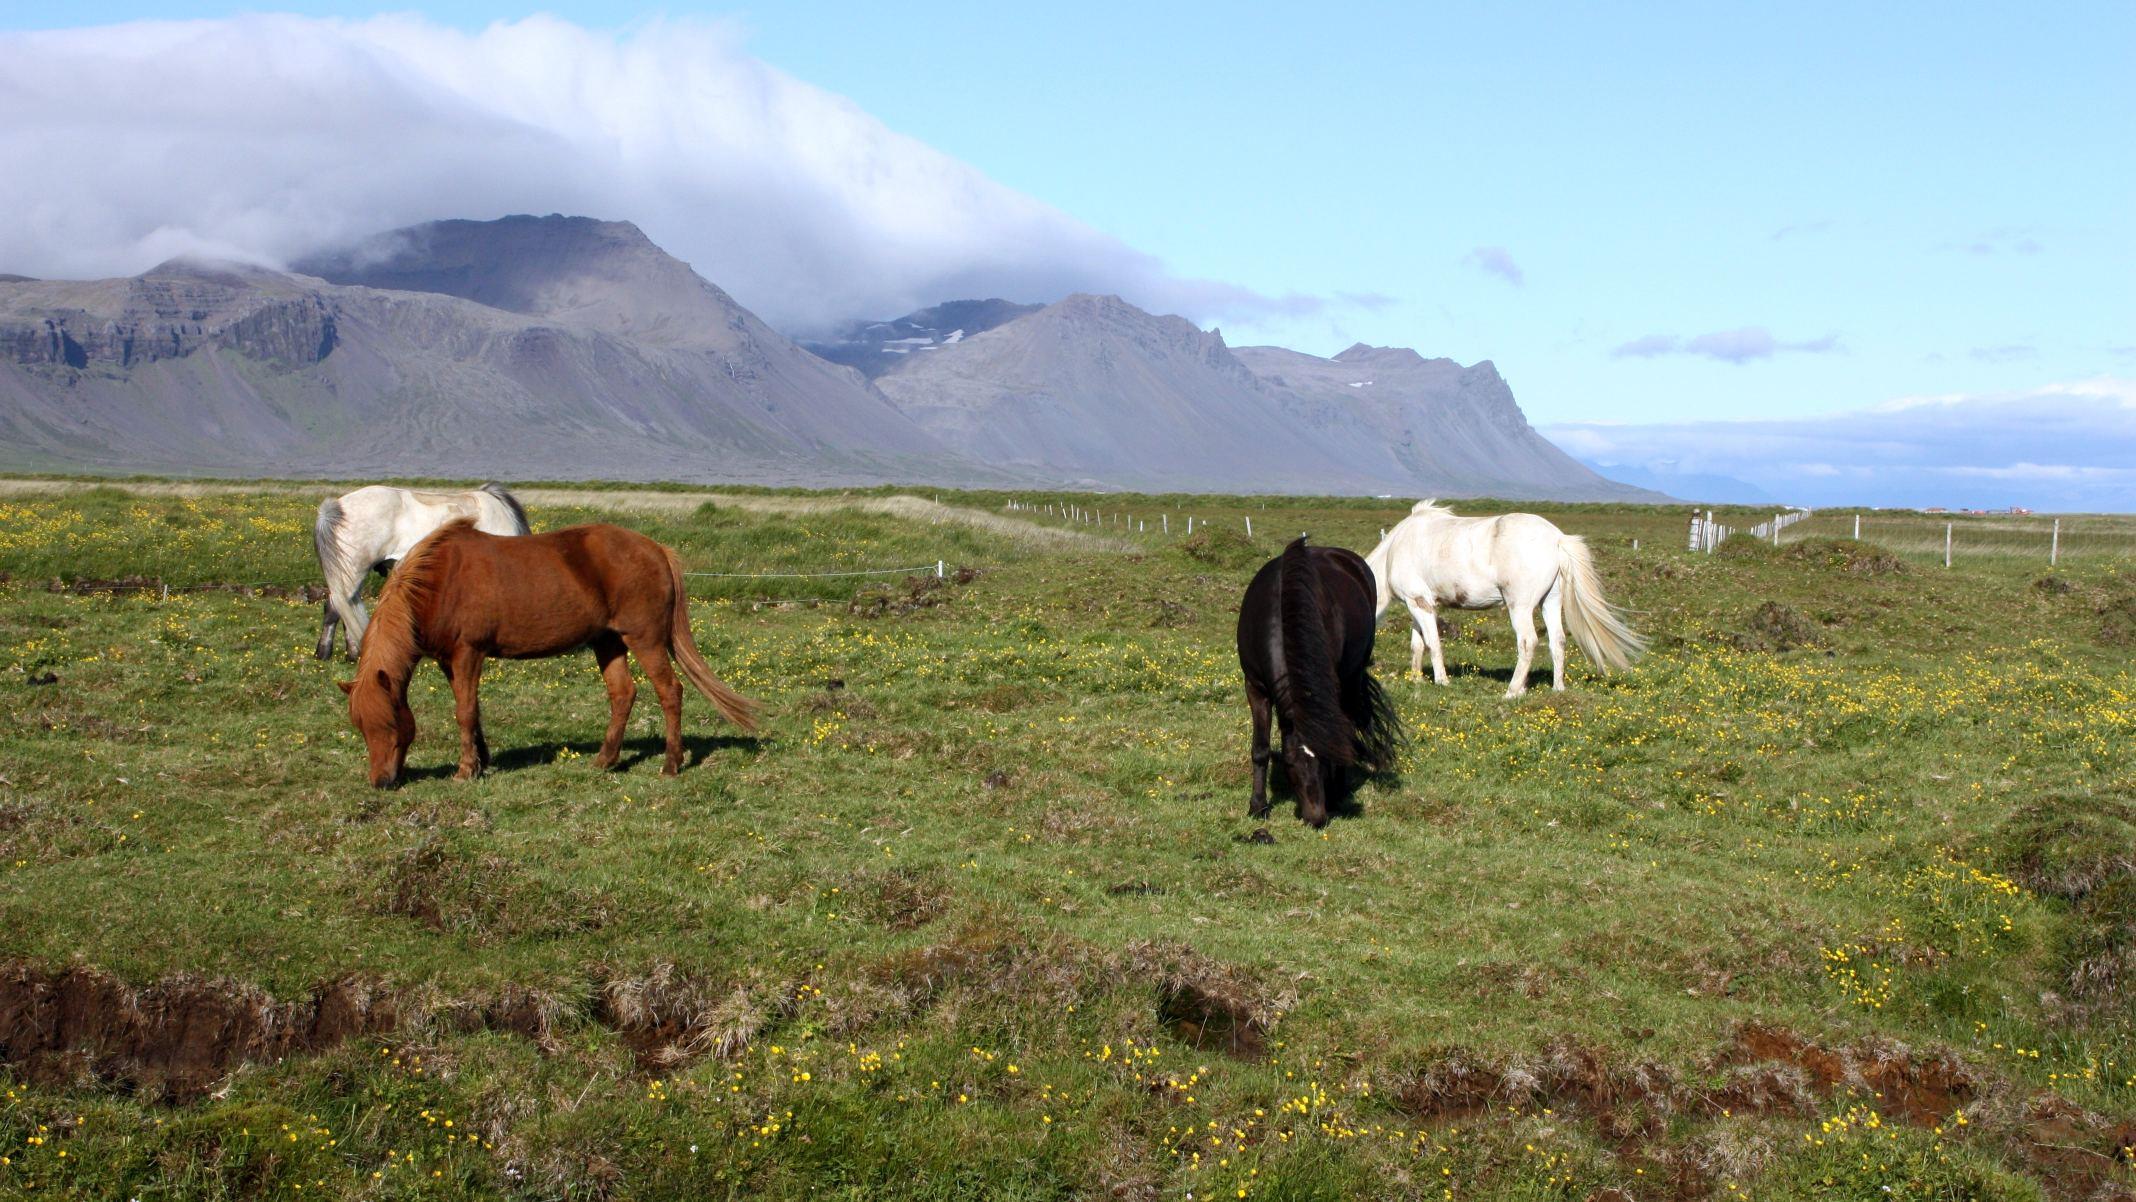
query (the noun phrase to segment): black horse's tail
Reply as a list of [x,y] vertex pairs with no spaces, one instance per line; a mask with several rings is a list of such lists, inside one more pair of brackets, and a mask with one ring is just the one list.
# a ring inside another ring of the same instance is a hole
[[1352,711],[1362,716],[1354,724],[1357,728],[1358,765],[1373,774],[1392,772],[1404,739],[1400,721],[1387,695],[1375,678],[1368,671],[1362,676],[1359,686],[1361,704]]
[[1358,732],[1342,704],[1342,687],[1328,649],[1324,602],[1318,572],[1302,538],[1289,543],[1280,558],[1278,612],[1286,671],[1277,684],[1275,701],[1288,721],[1289,737],[1297,737],[1314,756],[1334,766],[1345,766],[1358,760]]

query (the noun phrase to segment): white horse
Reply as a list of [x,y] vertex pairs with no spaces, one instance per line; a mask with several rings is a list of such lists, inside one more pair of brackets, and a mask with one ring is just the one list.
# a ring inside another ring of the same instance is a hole
[[1421,676],[1424,650],[1429,649],[1435,682],[1448,684],[1437,619],[1439,605],[1478,610],[1502,604],[1508,609],[1517,644],[1517,661],[1505,696],[1522,696],[1537,642],[1532,613],[1540,603],[1549,640],[1553,689],[1563,691],[1564,634],[1567,627],[1584,652],[1603,671],[1626,668],[1645,648],[1644,640],[1626,625],[1619,610],[1604,599],[1584,538],[1567,535],[1549,521],[1535,514],[1517,513],[1491,517],[1460,517],[1434,500],[1425,500],[1387,534],[1367,558],[1377,583],[1377,612],[1383,615],[1395,597],[1403,601],[1413,619],[1411,676]]
[[364,578],[374,569],[383,573],[421,540],[448,521],[462,516],[475,519],[475,529],[497,535],[526,535],[530,529],[521,503],[499,484],[486,483],[476,490],[463,492],[426,492],[381,485],[367,486],[321,503],[315,525],[315,546],[328,591],[316,655],[321,660],[332,657],[336,624],[344,625],[349,656],[356,657],[368,619],[362,601]]

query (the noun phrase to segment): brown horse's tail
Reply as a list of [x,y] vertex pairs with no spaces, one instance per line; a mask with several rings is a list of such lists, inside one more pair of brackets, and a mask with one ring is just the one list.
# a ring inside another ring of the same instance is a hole
[[746,732],[755,732],[758,703],[738,693],[715,676],[697,648],[691,632],[688,600],[682,566],[673,550],[663,547],[670,570],[674,595],[674,607],[669,650],[693,685],[711,701],[725,719]]

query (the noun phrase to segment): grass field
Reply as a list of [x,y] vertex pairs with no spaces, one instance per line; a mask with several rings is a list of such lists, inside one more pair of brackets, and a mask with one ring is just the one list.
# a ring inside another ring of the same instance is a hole
[[[1692,557],[1678,510],[1527,505],[1592,540],[1608,587],[1655,645],[1635,671],[1503,701],[1513,642],[1501,612],[1456,618],[1449,689],[1406,683],[1407,619],[1389,614],[1376,658],[1411,736],[1397,777],[1370,783],[1323,836],[1279,810],[1262,838],[1246,816],[1248,732],[1230,626],[1250,571],[1298,532],[1363,551],[1407,509],[1400,501],[1031,496],[941,495],[528,491],[537,529],[611,516],[675,546],[702,572],[799,572],[947,563],[948,577],[693,578],[696,637],[717,672],[767,704],[765,731],[742,738],[687,700],[692,766],[658,776],[657,705],[641,697],[621,772],[591,769],[607,706],[589,656],[491,667],[483,690],[494,772],[457,784],[449,692],[432,666],[417,674],[411,784],[375,793],[333,682],[351,669],[310,659],[319,606],[284,593],[310,583],[313,489],[163,490],[28,484],[0,502],[0,1194],[44,1197],[1655,1198],[2083,1198],[2136,1196],[2136,1004],[2136,565],[2130,521],[2094,518],[2054,572],[2018,553],[1928,562],[1801,523],[1777,550],[1744,540]],[[1048,502],[1105,512],[1106,528],[1045,515]]]

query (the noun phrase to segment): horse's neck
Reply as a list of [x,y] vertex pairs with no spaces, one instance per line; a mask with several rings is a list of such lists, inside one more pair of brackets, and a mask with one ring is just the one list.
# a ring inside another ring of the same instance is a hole
[[378,618],[401,619],[402,615],[375,615],[372,626],[367,630],[357,668],[359,677],[373,671],[382,672],[396,695],[404,695],[415,668],[422,658],[422,652],[412,630],[405,633],[382,630]]

